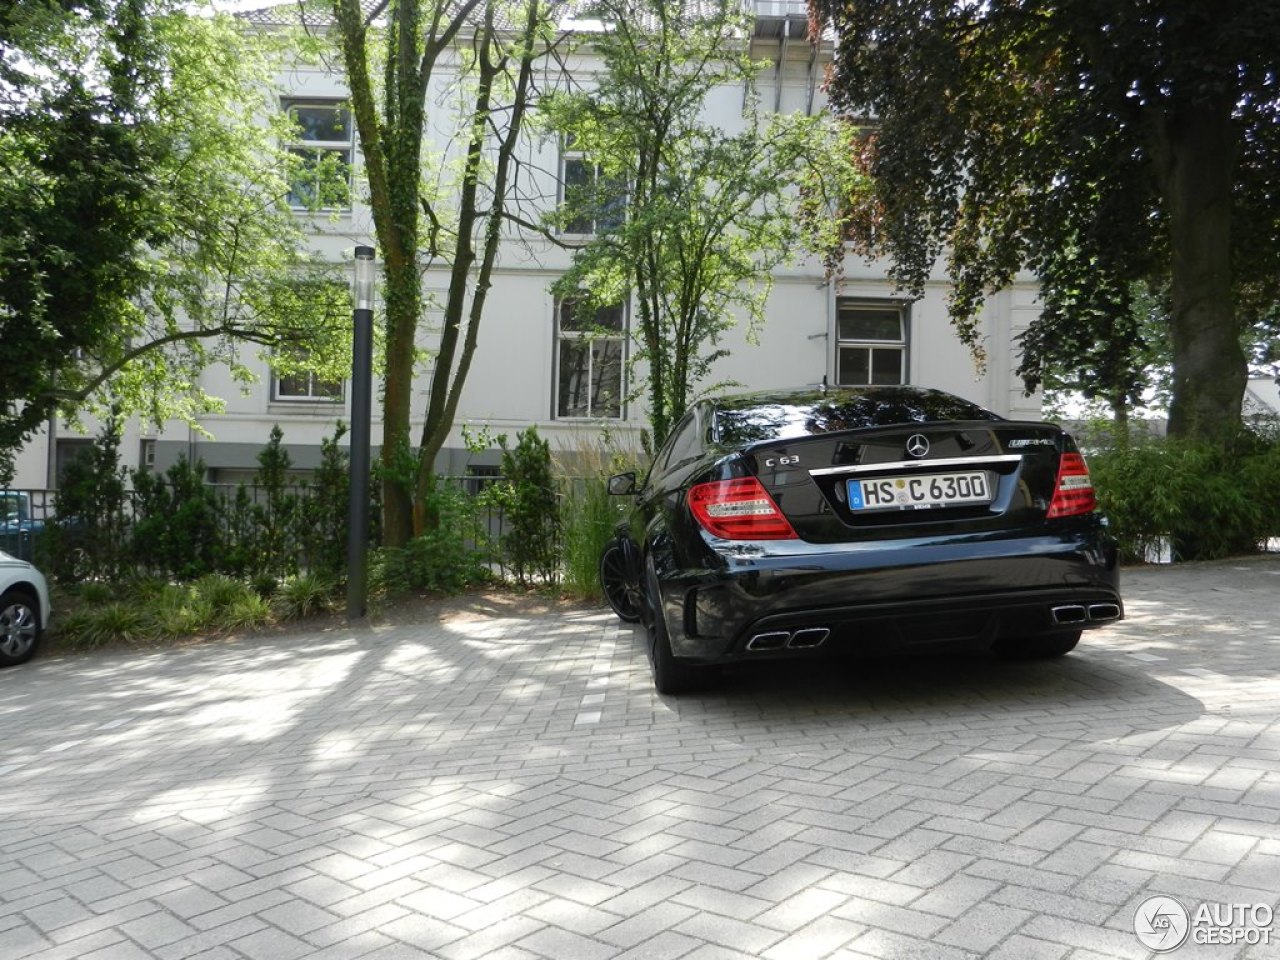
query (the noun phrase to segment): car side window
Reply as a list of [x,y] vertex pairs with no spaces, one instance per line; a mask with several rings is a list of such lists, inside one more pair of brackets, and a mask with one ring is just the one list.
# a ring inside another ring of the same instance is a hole
[[699,419],[696,409],[688,412],[673,432],[673,442],[666,467],[671,469],[700,455],[702,450],[701,435],[699,428]]
[[686,428],[692,421],[693,415],[691,410],[674,426],[666,441],[656,455],[648,477],[645,483],[646,487],[664,475],[672,465],[679,462],[678,448]]

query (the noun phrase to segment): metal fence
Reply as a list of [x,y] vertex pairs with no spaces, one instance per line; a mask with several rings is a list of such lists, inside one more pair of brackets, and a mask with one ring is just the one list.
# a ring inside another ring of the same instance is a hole
[[[81,518],[58,516],[56,489],[0,489],[0,551],[30,562],[52,563],[48,548],[41,543],[46,532],[59,525],[65,530],[83,530],[85,526]],[[496,571],[503,572],[498,547],[507,531],[507,522],[501,505],[491,498],[479,496],[489,487],[503,480],[501,476],[445,476],[440,481],[469,498],[464,519],[464,539],[469,548],[490,555]],[[271,507],[271,491],[259,484],[206,484],[203,489],[212,491],[215,495],[217,521],[223,534],[230,537],[237,533],[230,528],[246,510],[263,510]],[[138,492],[129,490],[120,505],[119,516],[126,537],[131,539],[140,513]],[[278,499],[288,499],[298,511],[316,495],[315,487],[301,482],[275,490]],[[294,530],[281,549],[297,558],[297,566],[306,567],[305,553],[311,544],[302,542],[312,531]],[[148,572],[145,561],[139,560],[139,572]],[[123,543],[115,545],[124,551],[128,545]],[[144,554],[146,549],[138,549],[135,554]]]

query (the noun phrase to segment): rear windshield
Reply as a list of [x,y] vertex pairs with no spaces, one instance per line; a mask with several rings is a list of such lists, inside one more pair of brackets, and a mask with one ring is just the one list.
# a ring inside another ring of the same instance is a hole
[[716,424],[719,442],[726,445],[739,445],[764,441],[789,439],[840,431],[904,424],[950,421],[996,421],[1004,418],[966,400],[940,391],[906,389],[896,390],[882,388],[868,393],[806,396],[789,399],[781,399],[716,410]]

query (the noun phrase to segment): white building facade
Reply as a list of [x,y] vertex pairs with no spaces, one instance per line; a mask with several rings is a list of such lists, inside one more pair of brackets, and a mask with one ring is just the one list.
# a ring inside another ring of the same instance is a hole
[[[1039,396],[1025,396],[1017,374],[1017,337],[1040,313],[1031,278],[988,299],[978,321],[987,362],[981,373],[947,317],[948,286],[940,273],[914,303],[893,289],[885,264],[848,256],[840,279],[831,280],[815,256],[779,269],[755,343],[740,325],[720,343],[729,353],[715,365],[708,383],[732,381],[747,391],[818,384],[905,383],[945,389],[1012,418],[1039,419]],[[618,336],[582,338],[549,290],[568,265],[570,254],[545,240],[512,234],[502,247],[455,426],[437,467],[456,476],[497,463],[497,452],[477,455],[465,449],[462,427],[510,435],[534,425],[556,450],[598,444],[602,433],[634,446],[646,420],[642,369],[630,369],[631,329],[626,309],[606,319]],[[219,367],[205,371],[202,387],[225,400],[225,412],[201,417],[198,429],[177,420],[163,426],[129,423],[122,441],[122,458],[127,466],[162,470],[181,457],[205,462],[210,482],[231,483],[249,479],[274,424],[280,426],[295,466],[305,470],[318,464],[320,441],[351,415],[347,387],[311,377],[276,378],[262,359],[257,382],[247,388]],[[371,216],[359,199],[359,155],[342,76],[318,66],[299,65],[282,77],[281,109],[292,110],[304,133],[291,150],[336,152],[353,167],[352,206],[313,217],[319,250],[339,260],[355,245],[374,243]],[[816,112],[827,108],[819,86],[830,52],[808,44],[806,3],[758,0],[753,54],[768,63],[755,87],[763,110]],[[59,466],[92,441],[92,424],[83,432],[55,422],[19,456],[14,487],[55,488]],[[522,158],[535,194],[551,204],[562,194],[563,180],[583,173],[578,159],[553,137],[527,133]],[[704,105],[707,121],[730,130],[741,116],[745,92],[740,88],[721,88]],[[436,109],[428,151],[446,157],[451,147],[452,118]],[[420,434],[430,371],[424,367],[415,385],[412,436]],[[442,264],[424,272],[424,292],[440,301],[448,284],[448,266]],[[429,350],[439,313],[427,312],[419,344]],[[591,72],[591,57],[586,52],[570,60],[570,68]],[[372,443],[381,441],[376,382]],[[445,79],[434,102],[448,103]],[[523,210],[526,220],[546,211]],[[278,16],[297,9],[286,4]]]

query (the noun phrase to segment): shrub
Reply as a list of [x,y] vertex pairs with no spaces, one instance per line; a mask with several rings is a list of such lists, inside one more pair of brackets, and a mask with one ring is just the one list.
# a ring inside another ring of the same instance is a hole
[[278,579],[297,571],[300,516],[300,497],[291,488],[289,477],[291,458],[282,444],[283,434],[279,426],[274,425],[267,446],[258,454],[259,468],[256,475],[256,485],[265,501],[252,506],[255,531],[254,574],[272,574]]
[[251,585],[254,592],[265,599],[270,599],[274,597],[278,591],[280,585],[276,577],[270,574],[260,574],[253,577]]
[[1175,560],[1207,560],[1253,551],[1280,528],[1280,499],[1275,480],[1280,464],[1280,444],[1246,436],[1234,443],[1218,445],[1178,440],[1155,440],[1110,446],[1090,455],[1089,463],[1101,508],[1108,517],[1125,560],[1142,561],[1153,556],[1161,543],[1169,542]]
[[132,553],[139,568],[153,571],[182,580],[195,579],[216,570],[224,550],[223,529],[220,516],[222,503],[215,491],[204,483],[205,466],[200,460],[192,463],[182,457],[162,474],[134,470],[135,518],[132,533]]
[[117,588],[110,584],[95,581],[82,584],[79,590],[79,596],[84,603],[91,605],[101,605],[109,603],[115,600],[118,594]]
[[170,639],[192,636],[211,629],[214,623],[214,609],[212,603],[192,586],[170,585],[162,592],[151,599],[148,610],[153,636],[160,639]]
[[246,588],[243,594],[220,612],[214,614],[217,625],[228,630],[252,629],[269,623],[272,618],[272,609],[269,601]]
[[125,602],[113,602],[100,606],[87,608],[67,618],[69,622],[63,627],[65,639],[73,646],[88,648],[100,647],[113,642],[134,643],[147,639],[150,634],[148,619],[143,609],[137,605]]
[[553,584],[558,576],[560,519],[558,498],[553,477],[549,444],[538,436],[536,428],[532,427],[517,434],[517,445],[509,449],[505,435],[498,438],[501,449],[503,482],[496,485],[500,502],[505,512],[505,531],[501,543],[503,561],[511,570],[519,583],[524,585],[536,580]]
[[399,548],[379,548],[370,554],[369,581],[372,593],[387,595],[426,591],[454,592],[490,579],[485,545],[477,542],[476,501],[460,490],[437,479],[435,490],[427,497],[428,515],[435,518],[436,526]]
[[311,571],[333,578],[339,577],[345,573],[350,489],[349,458],[339,444],[346,432],[346,424],[339,422],[333,436],[322,439],[320,465],[315,472],[311,494],[299,505],[302,521],[302,537],[306,563]]
[[559,465],[563,476],[562,527],[561,536],[564,586],[570,594],[586,599],[603,599],[599,581],[598,564],[605,545],[614,535],[619,521],[626,516],[632,504],[631,500],[608,495],[608,478],[629,471],[642,474],[639,451],[622,446],[610,430],[604,428],[595,433],[578,435],[571,453],[561,454],[565,461]]
[[312,573],[303,573],[287,579],[280,588],[277,598],[277,607],[285,619],[295,619],[310,616],[328,609],[334,593],[334,582],[326,577]]
[[584,598],[602,599],[598,573],[598,564],[605,545],[613,535],[619,518],[618,502],[609,496],[606,477],[593,477],[568,482],[568,491],[563,512],[562,547],[565,589],[573,595]]
[[53,633],[60,644],[73,649],[91,649],[104,644],[107,640],[94,627],[94,618],[91,610],[78,610],[57,618]]
[[117,579],[128,566],[129,495],[125,483],[127,472],[119,463],[120,432],[118,424],[113,417],[90,448],[67,464],[61,475],[53,523],[46,527],[41,549],[46,552],[42,562],[55,579],[72,582],[90,578]]
[[196,581],[193,585],[196,596],[208,603],[214,614],[218,615],[248,597],[258,597],[247,584],[223,574],[209,574]]

